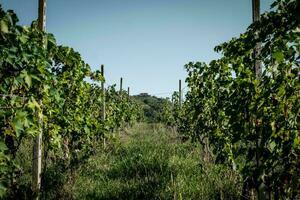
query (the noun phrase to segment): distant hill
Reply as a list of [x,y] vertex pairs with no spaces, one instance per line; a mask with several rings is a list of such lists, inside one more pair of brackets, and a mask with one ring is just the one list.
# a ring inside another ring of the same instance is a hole
[[161,113],[163,109],[164,103],[165,103],[170,100],[167,98],[161,98],[154,96],[152,96],[147,93],[140,93],[142,94],[132,96],[143,108],[145,121],[148,122],[152,123],[155,122],[159,122],[161,117]]

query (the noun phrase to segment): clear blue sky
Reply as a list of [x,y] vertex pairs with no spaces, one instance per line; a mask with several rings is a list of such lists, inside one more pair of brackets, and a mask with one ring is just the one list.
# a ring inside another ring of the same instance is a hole
[[[159,96],[168,96],[178,88],[178,79],[185,80],[186,74],[183,66],[190,61],[209,61],[220,56],[213,52],[213,47],[220,43],[238,35],[246,30],[252,19],[251,14],[251,0],[47,0],[47,31],[54,34],[59,44],[68,45],[80,52],[84,60],[91,65],[93,69],[98,69],[101,64],[105,65],[107,84],[119,83],[119,78],[124,77],[124,87],[130,86],[133,94],[145,92]],[[21,25],[30,25],[31,21],[37,18],[38,0],[0,0],[0,2],[5,9],[13,9],[19,17]],[[273,0],[261,0],[261,12],[268,10]]]

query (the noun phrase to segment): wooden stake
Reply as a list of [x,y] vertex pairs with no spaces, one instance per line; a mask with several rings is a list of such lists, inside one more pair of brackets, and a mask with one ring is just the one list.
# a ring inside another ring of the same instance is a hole
[[[105,92],[104,81],[101,82],[102,94],[103,100],[101,113],[102,121],[105,121],[106,116],[105,113],[105,105],[106,107],[105,102]],[[104,65],[101,65],[101,74],[104,78]]]
[[[262,71],[262,66],[261,62],[259,58],[261,51],[261,43],[257,43],[255,47],[254,54],[255,62],[255,66],[254,70],[255,70],[256,79],[261,79]],[[252,0],[252,17],[254,23],[260,19],[260,0]],[[256,185],[257,197],[260,200],[266,200],[268,199],[267,190],[266,186],[263,184],[259,185]],[[259,168],[261,164],[259,157],[260,157],[259,149],[261,145],[261,141],[260,137],[257,137],[256,142],[256,162],[257,168]]]
[[127,92],[128,96],[130,96],[130,87],[128,87]]
[[[255,59],[256,57],[255,66],[255,70],[256,78],[259,79],[260,79],[262,72],[261,62],[258,58],[261,52],[261,44],[259,43],[257,43],[255,47],[254,54]],[[260,0],[252,0],[252,16],[253,22],[258,21],[260,17]]]
[[182,103],[182,91],[181,84],[181,80],[179,80],[179,103],[180,107]]
[[[102,95],[103,101],[102,103],[101,116],[102,121],[104,122],[106,118],[106,114],[105,111],[106,107],[105,88],[104,81],[101,82]],[[103,136],[103,146],[105,150],[106,148],[106,139],[104,134]],[[101,74],[104,78],[104,65],[101,65]]]
[[123,80],[122,76],[120,79],[120,95],[122,91]]
[[[34,139],[33,153],[32,174],[32,186],[33,196],[35,200],[38,200],[41,186],[41,179],[42,159],[42,135],[43,129],[42,125],[43,123],[42,100],[39,100],[40,109],[38,115],[39,132],[38,136]],[[46,0],[39,0],[38,15],[38,27],[40,31],[45,31],[46,21]]]
[[45,31],[46,25],[46,0],[39,0],[38,15],[38,29],[41,31]]
[[260,0],[252,0],[252,14],[253,22],[257,21],[258,19],[259,21],[260,13]]

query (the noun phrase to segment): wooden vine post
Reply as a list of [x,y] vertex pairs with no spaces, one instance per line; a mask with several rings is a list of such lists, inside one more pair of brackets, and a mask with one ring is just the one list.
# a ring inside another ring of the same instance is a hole
[[[38,200],[40,191],[41,185],[41,179],[42,159],[42,135],[43,129],[42,125],[43,123],[42,115],[43,117],[42,110],[42,101],[40,98],[39,102],[40,108],[38,112],[39,133],[34,140],[33,149],[33,153],[32,174],[32,190],[34,199]],[[38,15],[38,29],[41,31],[45,31],[46,13],[46,0],[39,0]]]
[[[104,123],[105,123],[106,115],[106,111],[105,113],[106,107],[106,101],[105,103],[106,99],[105,96],[106,96],[105,92],[105,88],[104,81],[101,81],[102,97],[103,99],[101,111],[101,119],[103,122]],[[106,147],[106,139],[104,134],[103,136],[103,146],[105,150]],[[104,65],[101,65],[101,74],[104,79]]]
[[128,86],[127,91],[128,96],[130,96],[130,86],[129,88]]
[[[262,73],[262,64],[260,59],[261,47],[261,43],[258,42],[255,47],[254,51],[255,65],[254,67],[256,79],[261,79]],[[257,196],[258,200],[265,200],[270,199],[270,197],[267,191],[267,186],[264,184],[260,184],[259,186],[257,182],[256,184]],[[254,23],[260,19],[260,0],[252,0],[252,19]],[[260,136],[258,136],[256,142],[256,165],[259,169],[261,165],[260,157],[260,153],[259,150],[261,146],[261,140]],[[255,37],[259,37],[257,34]]]
[[[102,97],[103,97],[102,108],[101,113],[102,121],[105,121],[106,116],[105,113],[105,108],[106,110],[105,106],[106,108],[105,101],[105,92],[104,81],[101,81]],[[101,74],[103,78],[104,76],[104,65],[101,65]]]
[[181,80],[179,80],[179,104],[180,108],[182,104],[182,91]]
[[[122,91],[123,89],[123,79],[121,76],[120,81],[120,87],[119,94],[121,99],[123,99]],[[121,131],[118,127],[118,134],[120,137]]]
[[121,76],[120,81],[120,95],[122,92],[122,88],[123,90],[122,86],[123,88],[123,78]]
[[[256,78],[259,79],[260,79],[262,72],[261,63],[260,59],[257,58],[259,57],[261,50],[261,44],[259,43],[257,43],[255,47],[254,56],[256,58],[255,65],[255,70]],[[252,0],[252,12],[253,22],[258,21],[260,17],[260,0]]]

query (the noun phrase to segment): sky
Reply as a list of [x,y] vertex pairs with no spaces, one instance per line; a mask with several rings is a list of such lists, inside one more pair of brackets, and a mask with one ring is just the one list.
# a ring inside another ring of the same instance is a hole
[[[100,65],[104,63],[105,71],[106,85],[119,84],[120,77],[123,77],[124,90],[130,87],[131,94],[147,93],[162,97],[168,97],[178,89],[178,81],[182,78],[184,91],[188,90],[185,83],[186,73],[184,65],[192,61],[208,62],[219,57],[213,50],[215,46],[234,37],[238,37],[250,24],[252,19],[251,0],[47,0],[46,31],[54,34],[58,44],[72,47],[81,54],[82,58],[95,70],[100,69]],[[19,17],[21,25],[29,25],[37,18],[38,0],[0,0],[0,3],[4,9],[13,9]],[[261,12],[268,11],[273,0],[261,0]]]

